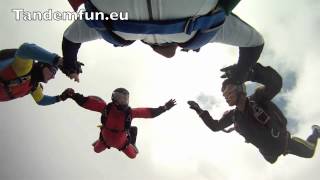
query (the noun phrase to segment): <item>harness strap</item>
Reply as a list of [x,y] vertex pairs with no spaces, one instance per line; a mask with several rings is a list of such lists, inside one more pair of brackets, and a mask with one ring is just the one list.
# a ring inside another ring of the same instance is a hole
[[120,130],[106,127],[103,127],[113,133],[125,132],[125,130]]
[[[84,18],[86,23],[89,27],[94,28],[100,33],[104,40],[105,40],[112,44],[116,47],[121,46],[119,47],[127,46],[133,43],[135,41],[126,40],[122,38],[113,32],[112,29],[111,20],[104,21],[102,20],[87,20]],[[85,8],[87,12],[99,12],[99,10],[88,0],[85,3]]]
[[107,122],[105,122],[111,109],[112,103],[108,103],[104,108],[102,112],[101,121],[102,126],[105,126],[103,125]]
[[12,93],[10,87],[19,85],[26,81],[30,80],[31,78],[31,77],[30,73],[27,74],[23,76],[15,78],[17,79],[11,80],[5,80],[0,77],[0,87],[1,85],[4,89],[7,96],[11,99],[15,98]]
[[[111,132],[116,133],[123,132],[127,132],[127,140],[123,147],[119,148],[119,151],[121,151],[125,149],[130,143],[131,139],[129,129],[130,131],[131,123],[131,119],[132,119],[131,114],[131,110],[130,106],[128,110],[126,110],[126,112],[124,126],[123,130],[115,129],[107,127],[106,125],[108,117],[109,112],[110,113],[113,103],[111,102],[106,105],[102,112],[101,121],[102,126],[100,127],[101,131],[103,127]],[[100,135],[99,139],[105,142],[105,140],[104,140],[101,132],[100,131]]]
[[174,20],[164,20],[154,21],[156,20],[148,21],[124,20],[119,20],[111,21],[113,31],[117,31],[126,33],[139,34],[170,34],[185,33],[189,35],[195,31],[203,31],[208,30],[219,25],[224,21],[225,17],[225,13],[223,10],[219,10],[219,11],[202,16],[197,16],[186,18]]
[[5,95],[11,99],[15,98],[14,97],[10,90],[9,86],[7,86],[9,85],[5,83],[1,78],[0,76],[0,87],[1,85],[4,89],[4,92],[7,94]]
[[[187,51],[191,49],[197,51],[204,45],[208,43],[215,35],[225,20],[226,12],[222,9],[216,10],[218,11],[211,12],[206,15],[172,20],[147,21],[127,20],[110,20],[110,18],[107,20],[87,20],[84,18],[86,23],[89,27],[94,28],[99,32],[104,39],[115,46],[127,46],[133,43],[134,41],[125,40],[113,32],[114,31],[136,34],[170,34],[185,33],[189,35],[193,32],[197,32],[193,38],[188,41],[184,43],[178,45],[183,48],[183,51]],[[85,6],[87,12],[100,12],[90,1],[86,1]],[[109,17],[108,15],[105,16]]]
[[31,74],[29,73],[23,76],[17,77],[16,79],[10,80],[3,80],[0,76],[0,83],[1,83],[7,86],[13,86],[21,84],[26,81],[31,80]]
[[107,129],[111,131],[112,132],[123,132],[129,130],[131,126],[131,119],[132,121],[131,113],[131,109],[129,106],[129,109],[125,111],[125,119],[124,126],[123,130],[115,129],[106,127],[106,123],[108,118],[108,116],[111,110],[111,108],[113,104],[112,102],[110,103],[108,103],[105,107],[102,112],[101,121],[102,126]]
[[272,123],[271,119],[268,113],[264,111],[264,109],[258,106],[256,102],[252,101],[249,101],[249,105],[251,110],[253,114],[254,119],[258,122],[264,126],[268,127],[270,129],[270,133],[273,138],[279,138],[280,134],[280,129],[273,124],[275,123]]

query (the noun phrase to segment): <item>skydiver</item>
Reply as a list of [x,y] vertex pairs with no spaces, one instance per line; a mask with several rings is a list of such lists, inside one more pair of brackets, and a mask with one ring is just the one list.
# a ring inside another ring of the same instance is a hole
[[61,95],[53,96],[48,96],[43,94],[43,88],[40,82],[46,83],[50,80],[53,79],[58,69],[58,65],[62,65],[63,58],[54,53],[48,52],[48,51],[34,44],[24,43],[17,49],[5,49],[0,51],[0,102],[9,101],[18,98],[23,97],[28,94],[31,94],[33,98],[38,105],[50,105],[66,99],[65,91]]
[[[265,67],[258,63],[250,71],[247,81],[261,83],[263,86],[258,87],[252,95],[247,97],[244,84],[235,84],[227,78],[222,85],[222,92],[225,99],[229,106],[236,106],[236,108],[230,111],[226,111],[220,120],[214,120],[206,110],[201,109],[199,105],[193,101],[187,101],[191,109],[195,110],[206,125],[213,131],[222,131],[229,132],[235,130],[244,137],[246,142],[252,144],[259,149],[260,152],[269,163],[275,163],[279,156],[282,155],[293,154],[300,157],[311,158],[314,154],[317,143],[317,140],[320,136],[320,128],[317,124],[312,126],[312,134],[308,137],[306,141],[296,137],[291,137],[290,133],[287,129],[287,120],[281,111],[271,100],[282,89],[282,78],[272,67]],[[225,72],[234,69],[234,66],[230,66],[222,70]],[[234,127],[226,130],[226,128],[232,125],[233,123]],[[228,78],[228,73],[223,75]]]
[[104,39],[115,46],[121,47],[130,45],[136,40],[140,40],[151,47],[154,51],[168,58],[174,57],[177,47],[181,47],[183,51],[193,50],[198,52],[200,48],[208,43],[218,42],[239,47],[239,55],[236,72],[231,79],[235,82],[239,84],[243,82],[249,70],[258,60],[264,45],[263,37],[255,29],[231,12],[240,0],[215,0],[211,1],[203,0],[191,1],[187,0],[165,1],[137,1],[133,2],[128,0],[69,0],[75,11],[84,2],[86,11],[90,14],[92,12],[102,12],[107,16],[112,12],[128,12],[128,20],[93,20],[89,20],[79,19],[74,22],[65,30],[62,44],[62,48],[64,59],[64,67],[63,72],[72,78],[79,80],[79,72],[77,63],[77,57],[78,51],[82,43],[97,39]]
[[65,90],[68,98],[72,98],[78,105],[86,109],[99,112],[101,113],[101,123],[99,139],[92,144],[96,153],[99,153],[103,151],[107,148],[109,149],[112,147],[117,149],[127,155],[131,159],[135,158],[138,153],[138,150],[135,145],[136,141],[137,131],[137,127],[131,125],[132,119],[137,118],[153,118],[163,113],[171,108],[176,105],[176,101],[172,99],[165,103],[166,104],[157,108],[131,108],[129,105],[129,92],[124,88],[118,88],[114,90],[111,97],[112,101],[108,104],[102,99],[96,96],[88,96],[86,97],[79,93],[75,93],[73,89],[70,88]]

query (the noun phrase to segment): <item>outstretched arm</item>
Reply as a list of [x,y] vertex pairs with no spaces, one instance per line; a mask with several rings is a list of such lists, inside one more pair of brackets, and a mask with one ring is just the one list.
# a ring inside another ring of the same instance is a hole
[[69,88],[69,89],[64,90],[67,91],[65,99],[69,98],[69,97],[75,101],[78,105],[86,109],[99,112],[103,112],[102,111],[106,105],[105,101],[99,97],[95,96],[83,96],[82,94],[78,93],[74,93],[73,89]]
[[132,111],[132,118],[153,118],[163,113],[168,110],[169,110],[174,106],[176,105],[176,101],[174,99],[170,99],[164,106],[160,106],[157,108],[133,108]]
[[59,95],[55,96],[51,96],[45,95],[43,93],[43,89],[40,83],[39,82],[37,86],[31,93],[31,94],[33,98],[37,104],[42,106],[51,105],[56,103],[60,101],[61,101],[60,97]]
[[85,42],[101,38],[100,34],[93,28],[88,27],[85,22],[84,20],[76,20],[68,27],[64,33],[62,44],[62,50],[64,59],[63,64],[63,73],[64,73],[68,76],[74,73],[79,74],[79,67],[77,59],[77,55],[82,43]]
[[189,104],[191,109],[195,110],[200,117],[206,125],[209,128],[213,131],[218,131],[223,130],[233,124],[233,122],[232,117],[234,112],[232,111],[228,111],[224,113],[223,117],[219,120],[214,120],[211,116],[208,111],[204,110],[202,110],[198,104],[196,102],[192,101],[188,101],[188,105]]
[[61,61],[63,60],[57,54],[53,53],[52,53],[41,47],[35,44],[27,43],[23,43],[16,52],[16,56],[20,57],[20,59],[24,59],[29,60],[31,59],[40,61],[41,62],[53,65],[57,65]]
[[37,104],[42,106],[51,105],[61,101],[65,101],[66,99],[70,98],[70,89],[67,89],[61,93],[61,95],[52,96],[44,95],[43,92],[43,88],[41,84],[39,82],[34,90],[32,90],[31,94],[33,98]]
[[232,113],[231,111],[227,111],[222,117],[220,120],[214,120],[211,116],[208,111],[203,111],[203,113],[198,115],[200,116],[200,117],[206,125],[209,128],[213,131],[218,131],[223,130],[233,124],[232,118]]

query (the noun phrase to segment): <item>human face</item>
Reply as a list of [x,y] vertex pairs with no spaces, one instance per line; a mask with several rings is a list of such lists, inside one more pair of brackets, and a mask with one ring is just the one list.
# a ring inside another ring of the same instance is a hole
[[225,99],[229,106],[232,106],[237,105],[237,99],[239,98],[238,95],[237,90],[237,86],[232,84],[230,84],[226,85],[226,86],[222,92],[223,92],[223,95]]
[[48,67],[44,67],[42,70],[43,75],[43,79],[44,83],[48,83],[47,82],[55,77],[55,72],[51,71]]

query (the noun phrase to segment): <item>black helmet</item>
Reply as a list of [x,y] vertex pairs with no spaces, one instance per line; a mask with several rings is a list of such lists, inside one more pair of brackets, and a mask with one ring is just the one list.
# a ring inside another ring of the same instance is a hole
[[41,70],[42,69],[46,67],[54,74],[56,74],[57,70],[58,72],[58,67],[54,65],[52,65],[45,63],[40,62],[36,63],[39,64]]
[[126,95],[129,95],[129,91],[127,89],[123,88],[119,88],[115,89],[112,93],[112,97],[111,98],[113,102],[118,101],[120,100],[118,99]]

